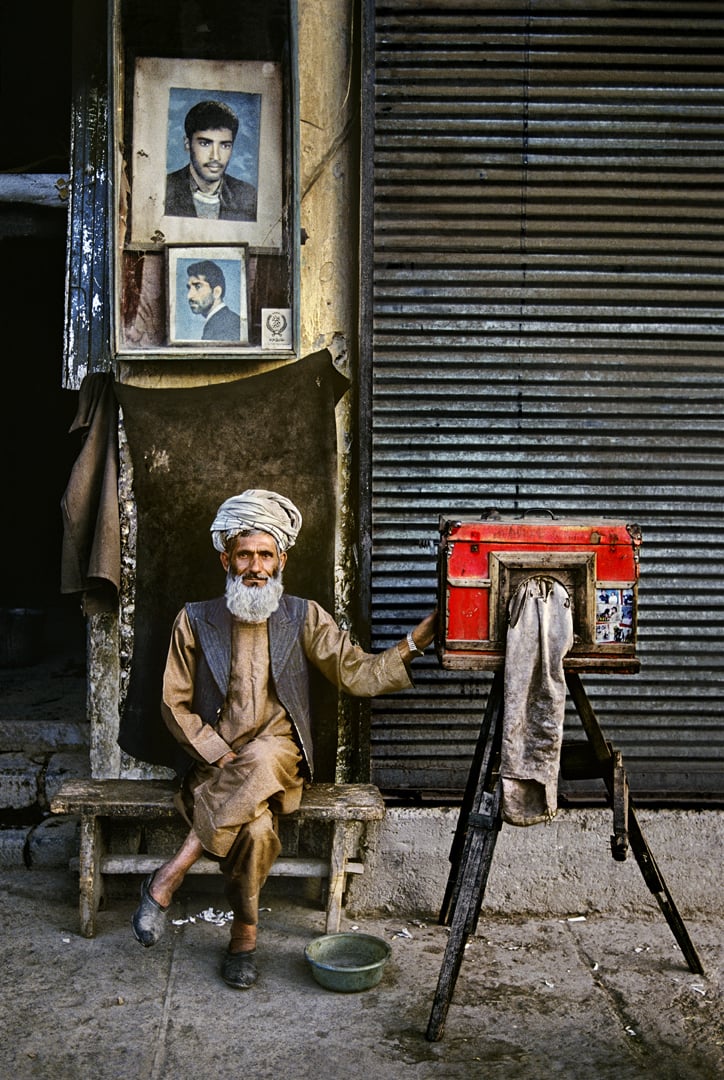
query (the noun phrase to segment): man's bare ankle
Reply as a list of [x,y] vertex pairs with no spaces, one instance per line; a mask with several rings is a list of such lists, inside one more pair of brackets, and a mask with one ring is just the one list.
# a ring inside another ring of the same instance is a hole
[[228,951],[231,953],[250,952],[256,948],[257,936],[257,927],[254,925],[241,923],[234,921],[231,930],[231,938]]
[[151,896],[156,902],[165,907],[169,905],[178,886],[173,877],[166,872],[164,866],[155,871],[151,880],[148,890]]

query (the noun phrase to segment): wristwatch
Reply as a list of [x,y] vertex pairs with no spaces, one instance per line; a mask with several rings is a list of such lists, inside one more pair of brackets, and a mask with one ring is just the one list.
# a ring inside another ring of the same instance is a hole
[[413,637],[412,632],[408,632],[406,636],[406,641],[412,658],[415,658],[424,656],[424,652],[418,648]]

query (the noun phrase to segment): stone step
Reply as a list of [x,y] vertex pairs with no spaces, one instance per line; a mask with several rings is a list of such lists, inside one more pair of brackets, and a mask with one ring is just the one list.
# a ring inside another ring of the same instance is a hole
[[22,650],[9,648],[6,640],[4,649],[0,649],[0,753],[46,754],[57,752],[86,750],[89,745],[89,727],[86,710],[87,682],[83,628],[74,612],[49,611],[43,622],[43,633],[36,650],[23,657]]
[[62,818],[49,812],[50,801],[65,781],[71,778],[89,777],[90,771],[88,754],[84,752],[61,752],[48,755],[29,756],[21,753],[0,753],[0,867],[65,867],[77,853],[79,837],[79,822],[77,817]]
[[89,725],[86,719],[8,719],[0,717],[0,753],[20,752],[26,754],[44,754],[58,752],[88,751],[90,740]]
[[62,752],[49,755],[30,755],[19,752],[0,753],[0,825],[4,814],[11,824],[25,812],[43,813],[49,810],[50,801],[66,779],[79,777],[88,777],[90,773],[88,754],[84,752]]

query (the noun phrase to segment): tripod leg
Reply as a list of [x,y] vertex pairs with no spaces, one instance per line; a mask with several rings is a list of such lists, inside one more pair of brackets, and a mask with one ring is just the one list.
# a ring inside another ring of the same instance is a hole
[[614,833],[611,838],[612,857],[617,861],[625,861],[629,845],[628,828],[630,797],[628,783],[620,751],[612,749],[612,778]]
[[503,685],[503,671],[497,671],[494,676],[489,693],[484,716],[471,765],[466,788],[449,857],[451,866],[438,921],[442,925],[449,925],[458,890],[460,861],[466,837],[469,815],[481,797],[481,784],[490,792],[489,776],[495,747],[499,741],[497,731],[501,720]]
[[702,962],[691,940],[672,897],[659,870],[654,857],[641,831],[634,810],[629,808],[629,836],[630,844],[646,884],[656,899],[659,906],[683,953],[691,973],[704,975]]
[[470,816],[467,836],[460,863],[459,887],[457,899],[452,916],[451,925],[426,1034],[427,1041],[438,1041],[442,1038],[446,1017],[461,965],[468,936],[476,925],[501,823],[500,804],[501,786],[498,781],[494,792],[489,794],[488,804],[481,811]]
[[441,1039],[448,1009],[462,961],[467,940],[476,927],[498,834],[502,824],[501,804],[502,790],[499,774],[500,750],[502,735],[502,675],[494,684],[495,693],[486,714],[486,720],[469,778],[465,811],[459,818],[456,839],[462,845],[449,881],[446,914],[451,927],[442,964],[426,1036],[429,1042]]
[[[655,897],[686,959],[692,974],[703,974],[703,966],[674,902],[641,831],[632,802],[628,799],[628,839],[646,884]],[[598,720],[583,687],[579,676],[575,673],[567,673],[566,681],[585,731],[599,763],[602,767],[602,774],[608,793],[610,802],[613,806],[616,794],[614,788],[614,756],[602,733]]]

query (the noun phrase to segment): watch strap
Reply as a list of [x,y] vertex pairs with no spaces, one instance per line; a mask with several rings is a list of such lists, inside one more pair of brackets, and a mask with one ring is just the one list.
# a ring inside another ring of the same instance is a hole
[[425,653],[419,649],[415,642],[411,631],[406,634],[406,640],[410,653],[412,657],[422,657]]

